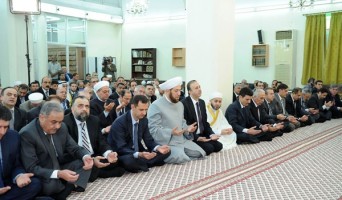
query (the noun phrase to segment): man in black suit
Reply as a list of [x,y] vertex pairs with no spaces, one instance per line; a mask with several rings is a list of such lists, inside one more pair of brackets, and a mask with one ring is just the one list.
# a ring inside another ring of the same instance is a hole
[[38,178],[34,177],[33,178],[34,174],[30,173],[26,173],[21,163],[20,158],[20,137],[18,132],[9,129],[9,123],[12,117],[10,111],[5,107],[0,105],[0,159],[0,199],[29,199],[33,198],[40,192],[41,188],[41,184]]
[[10,110],[12,115],[12,118],[10,122],[10,129],[13,129],[17,131],[20,131],[22,127],[26,125],[27,123],[27,113],[23,110],[19,108],[15,107],[15,106],[17,99],[17,91],[12,87],[5,87],[1,92],[1,100],[2,104]]
[[238,83],[234,85],[233,94],[233,102],[236,101],[242,88],[242,85]]
[[115,91],[113,91],[113,92],[109,97],[110,99],[115,100],[119,98],[120,96],[121,91],[125,89],[125,87],[124,83],[120,82],[118,83],[117,84],[117,85],[115,89]]
[[64,110],[64,111],[70,108],[70,103],[68,99],[67,98],[67,90],[64,86],[63,88],[63,85],[59,85],[56,92],[56,95],[60,98],[61,102],[60,104],[61,106]]
[[118,117],[129,111],[131,108],[130,102],[132,97],[132,96],[131,92],[127,89],[125,89],[121,91],[119,95],[121,96],[118,99],[114,100],[115,106],[116,104],[115,110],[116,108],[116,113]]
[[237,144],[248,143],[258,143],[261,141],[272,141],[272,136],[267,135],[265,131],[268,131],[268,125],[263,125],[255,120],[251,113],[248,105],[251,101],[253,93],[251,89],[247,88],[242,88],[240,92],[239,99],[231,104],[229,106],[226,111],[225,116],[230,124],[237,135]]
[[50,88],[51,84],[51,78],[50,78],[46,76],[42,78],[41,87],[36,91],[44,95],[43,101],[44,100],[45,100],[50,96],[48,95],[56,94],[56,91],[54,89]]
[[110,92],[109,83],[108,81],[100,81],[94,85],[94,90],[96,94],[96,98],[90,101],[90,114],[97,116],[100,119],[101,131],[105,136],[106,137],[110,130],[110,128],[112,124],[117,117],[115,108],[115,104],[113,100],[109,99]]
[[155,87],[150,83],[149,83],[145,85],[145,89],[146,89],[145,93],[147,98],[148,98],[149,104],[153,103],[157,98],[155,94]]
[[271,120],[268,114],[264,108],[264,104],[263,103],[265,99],[265,91],[262,89],[257,88],[253,93],[253,96],[251,101],[249,105],[251,113],[254,118],[257,121],[262,124],[268,124],[268,134],[273,137],[280,136],[284,135],[281,131],[284,127],[283,123],[276,123],[275,121]]
[[[64,116],[64,111],[58,103],[49,101],[51,102],[45,102],[40,112],[39,118],[34,120],[26,126],[20,131],[21,137],[21,158],[25,168],[29,172],[34,174],[40,178],[42,183],[42,194],[51,196],[56,199],[64,199],[70,194],[72,190],[83,192],[87,185],[93,164],[93,160],[89,154],[89,152],[76,144],[69,134],[66,126],[63,122]],[[68,162],[66,154],[74,158],[72,162]]]
[[17,101],[15,106],[19,108],[20,108],[20,105],[27,101],[28,101],[28,93],[29,89],[28,85],[24,84],[20,84],[18,88],[18,94]]
[[223,147],[222,143],[217,141],[220,136],[214,133],[209,124],[207,120],[206,106],[204,100],[200,99],[202,92],[201,88],[199,84],[196,80],[192,80],[187,83],[187,89],[189,93],[189,96],[185,98],[182,102],[184,106],[184,118],[189,126],[190,125],[196,123],[197,127],[193,133],[193,141],[203,149],[206,153],[207,156],[214,152],[219,152]]
[[323,86],[323,81],[321,80],[316,80],[314,83],[314,87],[312,89],[312,94],[314,94],[318,92]]
[[86,150],[87,149],[94,159],[94,164],[91,175],[89,179],[90,183],[91,182],[95,181],[98,177],[102,178],[115,177],[119,177],[124,174],[125,170],[117,165],[117,153],[112,151],[112,150],[105,139],[101,133],[100,124],[99,118],[90,114],[90,109],[89,100],[85,97],[79,96],[74,99],[73,104],[71,109],[71,113],[65,116],[64,121],[72,138],[77,142],[79,146],[83,146]]
[[287,94],[286,98],[286,110],[288,114],[294,116],[300,123],[301,127],[305,126],[310,125],[313,123],[314,123],[314,119],[310,116],[303,112],[303,111],[301,108],[301,104],[300,100],[302,95],[302,89],[297,87],[292,90],[291,94]]
[[323,122],[332,118],[332,114],[330,110],[330,108],[333,104],[332,101],[326,101],[325,99],[327,96],[329,92],[330,91],[326,88],[320,88],[317,93],[313,94],[312,95],[308,102],[308,107],[311,108],[318,109],[319,111],[319,118],[315,121],[318,122]]
[[328,94],[326,98],[326,101],[331,101],[333,104],[330,110],[332,113],[332,118],[341,118],[342,116],[342,102],[340,97],[338,93],[338,85],[331,85],[329,89],[330,92]]
[[[124,114],[115,121],[110,129],[110,133],[107,139],[112,148],[118,152],[120,161],[126,170],[135,173],[142,171],[149,171],[149,168],[155,166],[160,166],[165,164],[164,160],[170,155],[170,147],[166,145],[160,145],[155,142],[149,131],[148,120],[145,116],[148,109],[148,101],[145,95],[135,95],[132,101],[131,110]],[[143,141],[147,149],[142,145],[141,141]]]

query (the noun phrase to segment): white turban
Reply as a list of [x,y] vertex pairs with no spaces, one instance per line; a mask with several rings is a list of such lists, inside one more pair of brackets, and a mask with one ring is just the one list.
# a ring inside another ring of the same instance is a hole
[[163,83],[159,85],[161,90],[168,90],[173,88],[179,85],[182,85],[182,78],[180,77],[175,77],[171,79],[170,79]]
[[108,88],[109,86],[109,82],[107,81],[101,81],[97,83],[94,85],[94,91],[96,92],[103,87],[107,86]]
[[23,83],[20,81],[14,81],[13,86],[18,86]]
[[221,98],[222,100],[223,96],[222,93],[218,92],[214,92],[210,95],[209,100],[211,100],[215,98]]
[[33,93],[28,96],[29,101],[32,103],[33,103],[37,104],[42,102],[43,100],[43,94],[36,92],[37,93]]

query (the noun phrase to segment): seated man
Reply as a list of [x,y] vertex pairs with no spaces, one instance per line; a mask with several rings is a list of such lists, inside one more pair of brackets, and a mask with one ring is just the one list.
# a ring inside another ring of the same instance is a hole
[[330,91],[326,88],[322,88],[318,90],[318,92],[312,95],[308,102],[308,107],[311,108],[318,109],[319,111],[319,117],[317,120],[317,122],[323,122],[332,118],[332,114],[330,110],[330,108],[333,104],[332,101],[326,101],[325,99],[327,96],[329,92]]
[[34,174],[25,172],[20,160],[20,137],[18,132],[9,129],[9,123],[12,117],[10,111],[5,107],[0,105],[0,149],[1,147],[0,156],[0,199],[4,200],[15,199],[29,199],[33,198],[40,192],[41,188],[41,184],[38,178],[34,177],[33,178]]
[[342,116],[342,102],[340,97],[338,93],[338,85],[331,85],[329,89],[330,92],[328,94],[326,98],[326,101],[331,101],[333,104],[330,110],[332,113],[332,118],[341,118]]
[[189,91],[189,96],[185,98],[182,102],[184,106],[184,118],[189,126],[190,125],[196,123],[198,128],[192,133],[194,138],[193,141],[198,145],[205,151],[207,155],[209,155],[214,152],[219,152],[222,148],[222,144],[217,141],[220,136],[214,133],[210,126],[210,125],[207,121],[207,116],[206,111],[205,104],[204,100],[200,99],[202,92],[201,88],[199,84],[196,80],[188,81],[187,87],[188,93]]
[[127,89],[123,89],[120,93],[120,97],[118,99],[114,100],[115,106],[116,104],[115,108],[117,116],[120,116],[127,112],[131,109],[131,105],[130,104],[132,96],[131,92]]
[[297,118],[297,119],[300,123],[301,127],[305,126],[310,125],[313,123],[314,123],[314,119],[309,115],[306,115],[301,108],[301,104],[300,101],[302,94],[302,89],[300,88],[294,88],[291,93],[292,94],[287,94],[286,98],[286,110],[288,113],[289,114]]
[[318,92],[323,86],[323,81],[321,80],[316,80],[314,83],[314,85],[312,89],[312,94],[314,94]]
[[[91,182],[95,181],[98,177],[102,178],[115,177],[119,177],[123,175],[125,170],[117,165],[117,153],[112,151],[106,140],[101,133],[100,122],[97,116],[90,115],[90,111],[89,100],[83,96],[79,96],[74,99],[73,104],[71,109],[71,113],[65,116],[64,121],[72,138],[81,146],[88,150],[90,154],[94,157],[94,164],[91,175],[89,179],[90,183]],[[70,157],[70,161],[72,161],[73,157]]]
[[220,135],[220,137],[218,141],[223,144],[223,149],[229,149],[233,148],[237,146],[236,141],[236,134],[227,120],[224,116],[222,110],[220,109],[222,104],[222,94],[218,92],[213,92],[210,97],[210,100],[206,107],[206,110],[208,114],[207,116],[207,120],[211,127],[214,133]]
[[272,136],[267,135],[266,132],[268,129],[268,125],[263,125],[255,120],[250,111],[248,106],[251,101],[253,94],[252,90],[248,88],[242,88],[240,92],[239,98],[234,103],[230,104],[226,111],[225,116],[228,120],[228,121],[232,126],[237,135],[237,144],[248,143],[258,143],[261,141],[272,141]]
[[252,99],[249,105],[251,113],[254,118],[257,121],[262,124],[268,124],[268,134],[273,137],[282,136],[283,134],[281,131],[284,127],[283,123],[276,123],[275,121],[271,120],[267,112],[265,111],[264,106],[265,95],[265,91],[262,89],[256,88],[253,94],[253,95]]
[[308,106],[308,100],[311,98],[312,94],[311,89],[307,88],[303,88],[302,92],[302,96],[300,100],[301,104],[301,112],[302,112],[306,115],[310,116],[313,121],[313,123],[318,122],[317,120],[319,119],[319,111],[318,109],[310,108]]
[[168,144],[171,148],[171,155],[164,161],[167,163],[183,163],[195,159],[204,157],[206,155],[204,150],[193,141],[192,134],[196,129],[195,123],[187,127],[184,117],[184,105],[179,101],[181,93],[181,87],[182,81],[181,77],[176,77],[166,81],[162,84],[160,84],[160,88],[165,92],[162,98],[156,100],[149,108],[147,115],[151,134],[157,143],[162,144]]
[[[20,131],[21,137],[21,159],[26,170],[27,171],[34,174],[39,177],[42,183],[42,194],[50,196],[56,199],[65,199],[74,190],[81,192],[83,192],[87,185],[93,164],[93,160],[89,154],[89,152],[76,144],[69,134],[66,126],[63,122],[64,115],[64,111],[60,104],[52,101],[50,102],[45,102],[41,109],[39,117],[28,124]],[[66,155],[74,157],[73,161],[68,163],[65,162]]]
[[[164,160],[170,155],[170,148],[166,145],[160,145],[155,142],[149,131],[148,122],[146,116],[145,118],[148,107],[148,100],[146,96],[140,95],[135,95],[132,102],[131,110],[124,114],[113,123],[108,138],[108,143],[118,152],[120,161],[126,170],[135,173],[140,171],[148,171],[150,167],[156,166],[160,166],[165,164]],[[141,140],[146,145],[147,149],[142,145]]]

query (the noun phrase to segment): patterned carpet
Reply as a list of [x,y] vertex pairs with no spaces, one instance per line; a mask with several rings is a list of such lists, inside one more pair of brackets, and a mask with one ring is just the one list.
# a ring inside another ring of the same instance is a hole
[[99,179],[89,185],[85,193],[74,193],[67,199],[188,199],[341,199],[342,193],[342,119],[339,119],[298,129],[281,137],[277,137],[271,142],[264,142],[252,145],[241,145],[233,149],[213,154],[205,159],[192,161],[182,165],[167,165],[160,167],[151,168],[149,172],[134,174],[127,173],[121,178]]

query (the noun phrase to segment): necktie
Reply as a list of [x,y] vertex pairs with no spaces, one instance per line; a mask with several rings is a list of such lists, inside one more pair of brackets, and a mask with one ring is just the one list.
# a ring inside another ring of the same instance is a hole
[[49,137],[50,135],[49,140],[52,145],[56,155],[57,158],[58,156],[57,151],[55,146],[52,134],[49,135]]
[[202,116],[200,111],[199,102],[196,102],[196,108],[198,116],[198,125],[200,133],[200,134],[204,131],[204,127],[202,119]]
[[45,94],[46,98],[49,97],[49,91],[47,90],[46,89]]
[[257,106],[258,116],[258,121],[260,122],[261,121],[260,116],[260,111],[258,107]]
[[88,139],[85,128],[85,122],[82,122],[81,125],[81,129],[82,127],[81,132],[82,142],[82,146],[90,153],[92,153],[90,145],[88,141]]
[[10,110],[12,117],[10,121],[10,129],[14,129],[14,110]]
[[134,125],[133,138],[134,148],[135,152],[139,152],[138,137],[138,123],[137,121]]
[[285,99],[282,98],[281,101],[283,112],[284,116],[286,114],[285,109]]
[[269,111],[269,115],[273,115],[273,113],[271,107],[269,103],[267,103],[267,104]]
[[67,101],[63,101],[63,107],[65,111],[67,109],[66,102]]

